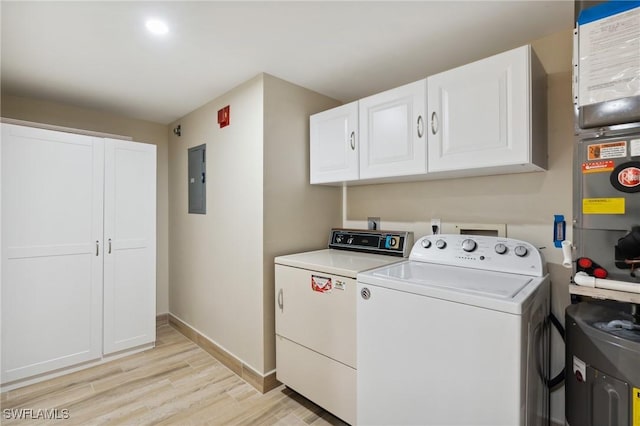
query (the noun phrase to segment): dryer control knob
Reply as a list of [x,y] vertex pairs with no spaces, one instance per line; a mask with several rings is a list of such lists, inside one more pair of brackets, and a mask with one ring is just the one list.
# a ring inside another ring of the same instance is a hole
[[514,253],[519,257],[523,257],[527,255],[528,253],[528,251],[526,247],[522,246],[516,246],[514,250]]
[[422,240],[421,244],[423,248],[427,248],[431,247],[431,241],[429,239],[426,239]]
[[465,239],[462,243],[462,247],[465,252],[472,252],[477,248],[477,244],[474,240],[470,239]]
[[435,244],[438,249],[444,249],[446,246],[447,245],[445,240],[439,239],[438,239]]
[[496,253],[501,255],[506,253],[507,251],[507,246],[504,244],[500,243],[495,246],[495,251]]

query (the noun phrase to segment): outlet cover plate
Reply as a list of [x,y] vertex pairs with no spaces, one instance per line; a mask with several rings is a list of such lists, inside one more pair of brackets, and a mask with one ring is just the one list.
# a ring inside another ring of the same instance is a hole
[[379,230],[380,228],[380,217],[368,217],[367,220],[367,229],[372,230]]

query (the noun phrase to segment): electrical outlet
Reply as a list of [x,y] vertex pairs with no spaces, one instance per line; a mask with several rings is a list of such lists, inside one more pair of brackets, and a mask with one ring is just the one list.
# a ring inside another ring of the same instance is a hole
[[441,220],[439,219],[431,219],[431,226],[432,234],[437,234],[441,233]]
[[380,228],[380,217],[368,217],[367,220],[367,225],[369,230],[379,230]]

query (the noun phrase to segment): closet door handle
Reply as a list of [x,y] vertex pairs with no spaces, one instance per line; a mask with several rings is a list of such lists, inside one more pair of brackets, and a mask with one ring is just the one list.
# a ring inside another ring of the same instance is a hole
[[96,240],[96,256],[99,256],[99,242],[100,241]]
[[352,150],[355,150],[355,131],[352,131],[350,135],[350,146]]
[[112,250],[112,241],[110,238],[108,241],[108,254],[111,254]]
[[422,116],[420,115],[417,120],[417,132],[418,138],[422,138],[422,137],[424,134],[424,124]]
[[281,288],[278,292],[277,302],[279,307],[282,312],[283,310],[283,289]]
[[438,122],[438,118],[436,112],[434,111],[431,116],[431,124],[432,134],[435,135],[438,131],[439,124]]

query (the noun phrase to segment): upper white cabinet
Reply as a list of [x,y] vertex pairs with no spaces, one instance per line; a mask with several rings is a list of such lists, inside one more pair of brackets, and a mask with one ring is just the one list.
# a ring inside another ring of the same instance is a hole
[[540,170],[546,168],[546,80],[544,70],[529,46],[524,46],[485,59],[428,77],[428,169],[429,173],[456,171],[455,176],[490,174]]
[[421,174],[426,172],[425,139],[426,80],[421,80],[359,100],[360,138],[360,179],[366,179]]
[[310,117],[310,183],[329,183],[355,180],[359,178],[358,159],[358,101],[315,114]]
[[[434,179],[536,171],[547,168],[546,77],[544,69],[532,49],[528,45],[435,75],[422,80],[362,99],[357,102],[359,113],[346,119],[346,110],[353,111],[355,103],[329,110],[311,117],[311,183],[363,183]],[[352,130],[359,125],[360,134],[349,140]],[[357,162],[351,155],[356,152]],[[357,119],[359,124],[350,124]]]

